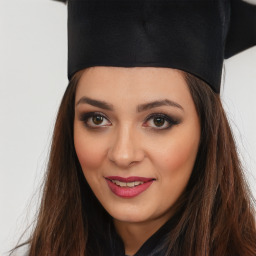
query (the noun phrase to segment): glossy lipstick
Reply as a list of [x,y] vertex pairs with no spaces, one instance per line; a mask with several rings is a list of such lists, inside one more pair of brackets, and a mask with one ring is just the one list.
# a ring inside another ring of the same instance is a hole
[[116,195],[120,197],[127,198],[131,198],[136,196],[145,191],[152,184],[155,179],[156,178],[152,178],[138,177],[134,176],[126,178],[117,176],[109,176],[105,177],[107,183],[111,191]]

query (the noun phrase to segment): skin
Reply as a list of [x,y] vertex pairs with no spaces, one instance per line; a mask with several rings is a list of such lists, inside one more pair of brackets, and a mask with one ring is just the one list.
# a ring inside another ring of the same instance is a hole
[[[172,216],[174,211],[173,206],[184,190],[190,177],[197,154],[200,138],[200,122],[191,96],[187,85],[180,72],[172,68],[138,67],[131,68],[98,66],[88,68],[84,70],[77,88],[75,103],[74,140],[77,155],[86,179],[101,204],[112,217],[116,228],[124,243],[126,254],[130,255],[135,253],[150,236],[155,232]],[[111,191],[104,177],[115,176],[128,177],[132,176],[153,177],[155,180],[149,188],[140,194],[132,198],[123,198],[116,195]],[[172,100],[176,105],[167,105],[155,107],[141,112],[137,112],[137,105],[164,99]],[[112,111],[93,106],[80,99],[86,97],[103,101],[113,105],[114,110]],[[169,116],[175,121],[169,129],[162,129],[169,126],[168,121],[160,118],[160,122],[154,122],[157,118],[146,119],[153,113],[163,113]],[[99,122],[93,117],[86,120],[82,118],[83,113],[94,111],[104,116]]]

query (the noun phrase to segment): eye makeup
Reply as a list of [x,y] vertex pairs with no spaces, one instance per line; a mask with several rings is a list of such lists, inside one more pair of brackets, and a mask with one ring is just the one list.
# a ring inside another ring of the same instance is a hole
[[[156,125],[155,128],[153,127],[149,127],[153,129],[160,130],[165,130],[169,129],[174,125],[176,125],[180,123],[180,121],[166,114],[162,113],[152,113],[147,117],[145,121],[147,122],[152,119],[154,125]],[[164,125],[160,127],[158,125],[160,120],[160,125],[162,124],[161,121],[164,121]],[[147,125],[146,127],[148,127]]]
[[[111,125],[111,122],[109,122],[108,118],[103,114],[99,112],[87,112],[79,114],[79,120],[82,121],[85,126],[86,127],[90,129],[98,129],[106,127],[104,126],[109,126]],[[94,123],[96,117],[98,117],[98,120],[96,121],[107,120],[110,124],[110,125],[106,125],[106,124],[102,126],[98,125]],[[91,121],[91,124],[89,124],[89,121]]]
[[[147,116],[143,123],[143,127],[146,127],[155,130],[165,130],[169,129],[175,125],[179,124],[180,120],[176,118],[171,117],[170,115],[164,113],[160,113],[156,112],[151,114]],[[107,117],[104,114],[100,112],[81,112],[78,117],[81,122],[83,122],[84,126],[89,129],[101,129],[111,125],[111,123]],[[151,123],[151,126],[150,124],[146,123]]]

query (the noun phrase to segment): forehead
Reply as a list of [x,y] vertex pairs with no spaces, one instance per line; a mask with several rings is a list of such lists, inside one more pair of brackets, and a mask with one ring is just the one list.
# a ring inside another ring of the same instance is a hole
[[131,101],[154,100],[158,98],[169,97],[182,102],[187,100],[191,100],[191,98],[188,87],[180,71],[175,69],[168,68],[148,67],[134,67],[130,68],[120,67],[109,67],[98,66],[94,67],[91,67],[84,70],[79,81],[76,94],[76,99],[83,96],[94,97],[101,99],[107,99],[114,102],[119,98],[123,101]]

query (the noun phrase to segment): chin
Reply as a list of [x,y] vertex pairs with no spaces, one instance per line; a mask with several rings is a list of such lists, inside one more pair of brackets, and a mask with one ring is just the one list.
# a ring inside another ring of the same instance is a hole
[[139,223],[147,221],[149,218],[145,216],[130,214],[132,215],[119,216],[121,215],[112,215],[112,216],[114,219],[120,221],[118,222],[134,223]]
[[149,213],[149,211],[145,211],[145,209],[136,209],[132,208],[128,209],[125,207],[119,207],[121,208],[115,207],[115,209],[107,209],[105,208],[110,215],[115,219],[122,222],[127,222],[134,223],[143,222],[149,220],[151,216]]

